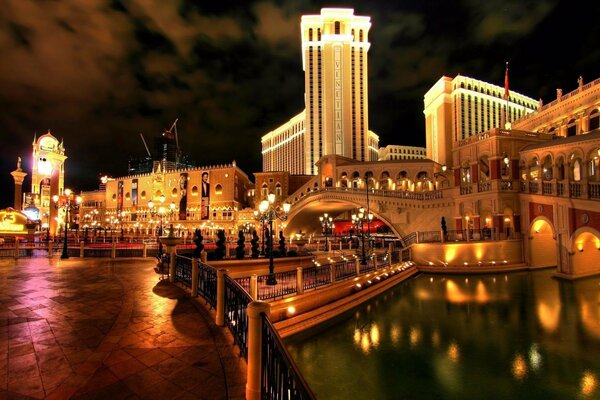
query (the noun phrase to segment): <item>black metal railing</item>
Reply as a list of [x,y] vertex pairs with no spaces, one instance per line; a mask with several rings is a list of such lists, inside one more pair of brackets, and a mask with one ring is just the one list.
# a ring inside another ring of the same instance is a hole
[[225,293],[224,312],[225,322],[230,330],[234,338],[234,344],[237,344],[240,350],[240,355],[247,359],[247,339],[248,331],[247,306],[253,300],[248,292],[226,274],[224,283]]
[[552,195],[553,193],[552,186],[553,186],[551,182],[542,182],[542,194],[545,195]]
[[277,281],[277,285],[267,285],[267,281],[268,275],[264,275],[258,276],[258,299],[263,300],[281,298],[287,295],[297,293],[297,274],[296,269],[292,271],[287,271],[275,273],[275,277]]
[[338,281],[344,280],[356,276],[356,263],[355,259],[352,259],[344,261],[340,261],[334,264],[335,272],[335,280]]
[[589,185],[588,190],[589,198],[592,199],[600,199],[600,183],[596,182],[590,182]]
[[192,284],[192,260],[191,258],[179,255],[176,255],[175,264],[175,282],[181,282],[185,287],[191,288]]
[[311,267],[303,269],[303,289],[306,290],[313,289],[330,284],[331,278],[331,265],[327,264],[321,266]]
[[571,182],[569,183],[570,191],[570,197],[577,198],[581,197],[581,184],[579,183]]
[[199,262],[198,285],[198,295],[204,298],[209,305],[213,308],[217,307],[216,306],[217,300],[217,273],[215,269],[209,265],[205,264]]
[[262,313],[262,345],[261,358],[262,362],[261,371],[261,398],[280,400],[286,399],[305,400],[316,399],[284,345],[276,331],[266,315]]

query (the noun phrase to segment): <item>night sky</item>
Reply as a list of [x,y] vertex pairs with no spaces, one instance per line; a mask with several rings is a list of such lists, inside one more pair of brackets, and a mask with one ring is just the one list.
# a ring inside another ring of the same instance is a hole
[[[97,189],[99,174],[125,176],[128,156],[141,157],[146,153],[138,133],[142,132],[149,143],[178,117],[179,142],[185,153],[202,165],[228,163],[234,160],[248,174],[261,170],[260,137],[303,110],[303,78],[300,49],[300,16],[306,14],[319,14],[321,7],[351,7],[357,15],[370,16],[369,87],[370,129],[380,135],[380,145],[396,144],[424,146],[423,94],[443,75],[461,74],[503,86],[505,61],[510,61],[510,89],[548,103],[554,99],[559,86],[566,94],[577,87],[577,77],[582,75],[585,83],[600,77],[600,59],[598,6],[562,1],[473,0],[335,2],[298,1],[261,1],[257,2],[158,0],[117,1],[113,0],[4,0],[0,19],[0,130],[2,137],[2,158],[0,172],[0,208],[13,205],[13,186],[10,171],[15,169],[17,156],[23,157],[23,168],[30,174],[32,137],[50,130],[66,146],[66,186],[77,191]],[[30,191],[30,181],[26,180],[24,190]]]

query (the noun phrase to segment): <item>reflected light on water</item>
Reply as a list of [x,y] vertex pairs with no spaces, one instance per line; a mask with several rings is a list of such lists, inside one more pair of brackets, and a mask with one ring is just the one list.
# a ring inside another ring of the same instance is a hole
[[560,309],[561,309],[560,304],[553,306],[548,305],[544,302],[540,301],[537,306],[537,312],[540,323],[545,330],[550,333],[556,331],[559,325]]
[[368,354],[370,349],[369,335],[366,332],[361,335],[360,347],[365,354]]
[[490,296],[482,281],[478,281],[476,289],[476,294],[475,298],[478,303],[486,303],[490,301]]
[[511,371],[514,377],[519,380],[523,379],[526,376],[527,372],[527,365],[525,361],[525,360],[521,354],[517,353],[514,360],[513,359],[512,367]]
[[370,330],[370,339],[373,347],[376,348],[379,346],[380,341],[380,337],[379,330],[377,326],[377,324],[373,323]]
[[463,303],[468,300],[467,295],[463,294],[459,286],[452,280],[450,279],[446,281],[446,297],[449,302],[456,303]]
[[597,385],[597,380],[594,374],[588,371],[585,371],[581,381],[581,394],[585,396],[588,396],[595,392]]
[[453,363],[458,363],[460,357],[459,347],[455,341],[451,342],[448,348],[447,354],[450,361],[455,362]]
[[356,345],[358,345],[360,344],[361,336],[361,331],[359,329],[355,329],[354,332],[353,338]]
[[597,339],[600,339],[600,316],[597,310],[597,306],[581,296],[580,301],[580,309],[581,321],[584,328],[587,333]]
[[391,326],[390,337],[392,341],[393,344],[397,344],[400,342],[401,336],[401,328],[395,324]]
[[542,363],[542,358],[540,353],[539,353],[537,344],[533,343],[531,347],[528,354],[529,358],[529,360],[532,370],[537,371],[538,371]]
[[432,334],[432,339],[431,337],[432,344],[435,348],[439,347],[440,343],[440,335],[438,330],[436,328]]
[[420,342],[421,338],[421,332],[419,328],[413,327],[411,328],[410,329],[409,338],[411,346],[415,346]]

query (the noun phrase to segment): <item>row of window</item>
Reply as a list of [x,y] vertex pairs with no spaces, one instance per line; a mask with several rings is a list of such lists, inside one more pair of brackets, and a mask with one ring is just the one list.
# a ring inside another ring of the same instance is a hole
[[[223,188],[221,184],[216,184],[214,187],[214,194],[221,195],[223,191]],[[197,186],[193,186],[191,190],[191,196],[198,196],[199,190]],[[176,187],[171,190],[171,197],[178,197],[178,191]],[[145,190],[141,190],[140,197],[142,199],[147,199],[147,194]],[[132,196],[130,192],[126,192],[124,196],[125,200],[131,200],[131,196]],[[157,190],[154,195],[154,198],[157,198],[164,194],[161,192],[163,191]],[[112,198],[113,202],[117,200],[117,194],[113,193]]]

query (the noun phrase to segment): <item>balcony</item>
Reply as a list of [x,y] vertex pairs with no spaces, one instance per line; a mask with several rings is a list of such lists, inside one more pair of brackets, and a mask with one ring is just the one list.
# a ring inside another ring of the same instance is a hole
[[461,186],[460,189],[460,194],[463,195],[472,194],[473,191],[472,186],[473,185],[469,185],[467,186]]
[[491,181],[486,181],[482,182],[479,182],[478,185],[478,192],[486,192],[491,191],[492,188]]

